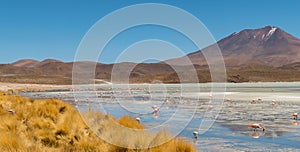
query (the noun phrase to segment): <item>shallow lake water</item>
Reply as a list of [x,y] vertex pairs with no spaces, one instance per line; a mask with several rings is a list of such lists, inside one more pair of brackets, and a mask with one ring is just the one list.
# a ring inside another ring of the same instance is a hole
[[[69,102],[75,106],[81,111],[85,111],[91,109],[111,114],[116,117],[127,115],[140,118],[142,123],[146,125],[149,131],[157,131],[161,129],[166,129],[175,136],[183,136],[187,140],[193,142],[199,151],[300,151],[300,119],[295,121],[291,115],[293,113],[300,113],[300,82],[277,82],[275,83],[254,83],[224,84],[216,85],[214,90],[210,87],[213,85],[209,83],[203,84],[154,84],[110,85],[86,85],[76,86],[75,94],[72,92],[53,92],[25,93],[24,95],[37,98],[59,98]],[[266,127],[265,131],[259,130],[255,131],[247,126],[251,123],[258,123]],[[152,105],[157,105],[159,112],[153,113]],[[194,130],[200,133],[196,140],[193,135]]]

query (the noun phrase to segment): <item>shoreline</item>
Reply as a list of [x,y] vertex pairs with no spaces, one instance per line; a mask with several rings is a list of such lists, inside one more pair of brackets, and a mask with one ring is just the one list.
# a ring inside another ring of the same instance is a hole
[[7,91],[22,92],[44,92],[48,91],[63,90],[70,90],[72,89],[72,85],[58,85],[40,84],[28,84],[16,83],[12,83],[0,82],[0,91],[7,92]]
[[[18,83],[0,82],[0,91],[4,91],[5,92],[11,90],[9,91],[24,92],[39,92],[58,91],[72,91],[73,89],[73,85],[47,84],[40,84],[22,83]],[[290,87],[296,88],[299,87],[300,89],[300,81],[296,81],[292,82],[250,82],[232,83],[228,82],[224,83],[217,82],[213,83],[210,82],[206,83],[184,83],[180,84],[166,83],[162,83],[162,85],[172,86],[173,85],[199,85],[200,89],[201,87],[206,88],[211,87],[212,84],[222,84],[227,88],[257,87],[258,88],[275,88],[277,87],[282,88],[284,83],[285,84],[290,84]],[[125,85],[129,85],[133,86],[138,85],[136,86],[151,85],[159,85],[161,84],[141,83],[133,83],[127,84],[123,83],[125,84],[79,84],[74,86],[80,86],[80,85],[84,86],[91,85],[100,86],[104,86],[121,85],[119,86]]]

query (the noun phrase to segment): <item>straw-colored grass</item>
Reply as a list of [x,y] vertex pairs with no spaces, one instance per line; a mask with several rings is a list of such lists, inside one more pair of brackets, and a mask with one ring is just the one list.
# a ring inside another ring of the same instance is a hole
[[124,116],[118,120],[110,115],[92,111],[87,111],[81,116],[79,112],[70,105],[62,101],[54,99],[32,99],[15,95],[7,94],[0,92],[0,151],[39,151],[43,152],[62,151],[83,151],[116,152],[192,152],[196,151],[191,144],[179,138],[171,139],[171,137],[166,131],[162,131],[156,134],[147,132],[144,125],[129,116]]

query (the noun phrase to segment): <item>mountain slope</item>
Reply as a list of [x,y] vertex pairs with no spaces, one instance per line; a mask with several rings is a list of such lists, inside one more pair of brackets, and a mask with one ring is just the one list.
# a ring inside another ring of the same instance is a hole
[[[300,58],[300,40],[289,34],[279,28],[271,26],[265,26],[267,27],[256,29],[247,29],[237,33],[234,33],[227,37],[217,42],[218,45],[223,55],[225,63],[227,67],[236,66],[245,66],[255,64],[257,64],[278,67],[285,65],[294,63],[299,62]],[[210,46],[205,49],[186,55],[191,59],[192,63],[196,64],[203,65],[207,64],[203,55],[201,51],[208,51],[214,47]],[[174,63],[180,64],[183,57],[175,59],[168,60]]]
[[16,67],[34,67],[40,63],[39,61],[31,59],[22,59],[24,60],[20,60],[15,62],[10,65],[12,65]]
[[36,60],[30,59],[24,59],[17,61],[13,63],[11,63],[12,66],[19,67],[37,67],[45,65],[43,64],[54,63],[58,62],[62,63],[63,62],[58,60],[52,59],[46,59],[42,61],[41,62]]

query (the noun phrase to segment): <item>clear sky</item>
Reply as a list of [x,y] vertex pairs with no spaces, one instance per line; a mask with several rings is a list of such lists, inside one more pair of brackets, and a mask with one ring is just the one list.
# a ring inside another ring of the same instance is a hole
[[[196,0],[185,1],[181,0],[164,1],[152,0],[116,0],[112,1],[100,0],[90,0],[86,1],[80,0],[0,0],[0,63],[10,63],[22,59],[28,58],[42,60],[49,58],[67,61],[72,61],[80,41],[91,26],[104,16],[113,11],[126,6],[143,3],[162,3],[176,6],[189,12],[201,20],[210,31],[217,41],[235,32],[245,29],[259,28],[269,25],[277,26],[300,39],[300,8],[300,1],[296,0],[283,1],[267,0],[253,0],[249,1],[237,0],[208,0],[204,1]],[[137,40],[141,40],[147,38],[155,38],[166,37],[166,34],[155,34],[150,37],[143,36],[143,32],[147,27],[142,30],[136,29],[128,31],[137,34],[131,38],[124,37],[126,40],[122,47],[116,48],[113,46],[107,46],[105,55],[99,62],[109,63],[114,62],[114,58],[119,54],[118,49],[126,47]],[[187,54],[193,52],[193,47],[185,47],[184,50]],[[121,35],[120,37],[118,42],[123,42]],[[152,30],[157,30],[157,27],[152,27]],[[120,45],[115,42],[115,46]],[[173,37],[175,35],[169,34]]]

